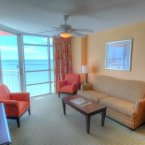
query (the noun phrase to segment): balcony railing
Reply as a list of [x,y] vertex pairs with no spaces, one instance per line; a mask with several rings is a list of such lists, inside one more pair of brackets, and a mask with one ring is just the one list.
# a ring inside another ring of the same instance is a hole
[[[6,84],[11,91],[12,92],[17,92],[21,90],[20,87],[20,78],[19,71],[17,70],[3,70],[2,73],[3,79],[3,83]],[[30,85],[29,83],[28,85],[26,81],[26,87],[27,91],[29,91],[31,95],[31,96],[35,96],[44,94],[53,93],[54,91],[54,82],[52,81],[48,82],[36,83]],[[26,78],[30,81],[30,79],[34,80],[33,79],[31,75],[30,78]],[[41,76],[40,77],[41,79]]]
[[3,79],[3,83],[7,85],[12,92],[15,92],[20,91],[20,80],[19,71],[17,70],[3,70],[2,73]]

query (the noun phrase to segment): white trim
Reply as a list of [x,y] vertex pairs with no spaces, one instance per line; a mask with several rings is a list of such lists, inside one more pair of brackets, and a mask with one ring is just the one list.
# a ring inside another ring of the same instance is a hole
[[1,30],[12,33],[17,34],[22,34],[22,32],[15,29],[11,28],[7,26],[1,25],[0,23],[0,30]]
[[41,34],[35,33],[25,33],[24,31],[23,35],[30,35],[35,36],[48,37],[52,37],[54,36]]
[[23,38],[22,40],[23,35],[19,34],[21,35],[18,35],[18,48],[19,62],[19,69],[20,81],[21,91],[25,92],[26,90],[25,84],[26,82],[24,70],[25,70],[24,65],[24,58],[23,43]]

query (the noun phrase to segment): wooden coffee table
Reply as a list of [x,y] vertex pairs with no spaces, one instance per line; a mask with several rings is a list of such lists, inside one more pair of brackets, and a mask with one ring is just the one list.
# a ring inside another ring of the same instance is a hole
[[105,119],[106,113],[106,111],[107,107],[99,104],[95,102],[91,101],[85,102],[87,103],[77,104],[73,102],[73,101],[77,99],[78,98],[82,98],[81,96],[75,95],[74,96],[66,97],[62,98],[63,110],[65,116],[66,114],[66,109],[65,105],[66,107],[65,103],[66,104],[70,106],[84,115],[85,115],[86,119],[86,129],[88,134],[90,131],[90,122],[91,116],[92,116],[98,113],[101,113],[102,117],[101,125],[104,126]]

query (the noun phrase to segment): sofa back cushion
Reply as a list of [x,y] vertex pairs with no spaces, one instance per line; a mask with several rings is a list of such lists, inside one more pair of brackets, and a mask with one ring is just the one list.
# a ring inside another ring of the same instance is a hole
[[137,102],[138,100],[144,98],[145,96],[145,82],[130,80],[123,80],[107,76],[98,76],[96,80],[95,80],[93,84],[93,88],[98,91],[106,94],[110,96],[112,96],[124,99],[125,100],[129,101],[133,103]]
[[6,85],[2,84],[0,84],[0,99],[9,99],[9,94],[10,92]]

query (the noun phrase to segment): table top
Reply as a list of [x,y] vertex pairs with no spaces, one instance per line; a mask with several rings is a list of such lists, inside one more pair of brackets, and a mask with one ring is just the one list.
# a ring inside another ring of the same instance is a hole
[[99,104],[96,102],[91,101],[83,98],[84,101],[85,100],[87,101],[85,102],[81,104],[82,103],[78,104],[80,103],[74,103],[80,100],[78,99],[81,98],[82,98],[82,97],[78,95],[73,95],[75,96],[71,96],[62,98],[63,102],[75,108],[80,111],[85,112],[87,114],[93,113],[107,108],[106,106]]

